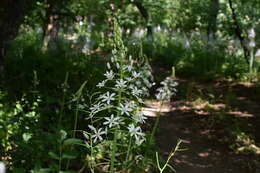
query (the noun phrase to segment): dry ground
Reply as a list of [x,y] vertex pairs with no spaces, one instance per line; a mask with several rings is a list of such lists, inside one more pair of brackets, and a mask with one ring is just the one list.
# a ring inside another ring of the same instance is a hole
[[180,147],[188,149],[186,151],[178,152],[172,160],[172,164],[178,173],[260,173],[260,137],[260,85],[249,83],[238,83],[222,79],[217,81],[205,82],[186,80],[178,80],[180,84],[178,88],[179,92],[175,98],[170,103],[164,104],[161,108],[157,102],[147,102],[147,106],[144,111],[149,116],[155,116],[155,112],[161,112],[161,117],[159,127],[157,134],[157,143],[160,149],[162,155],[166,157],[175,146],[179,138],[183,141]]

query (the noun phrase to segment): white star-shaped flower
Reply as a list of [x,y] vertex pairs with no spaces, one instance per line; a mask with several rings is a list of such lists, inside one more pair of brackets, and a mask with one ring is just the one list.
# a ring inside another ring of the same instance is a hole
[[114,114],[113,114],[109,117],[105,117],[106,120],[108,120],[103,123],[104,125],[108,125],[109,129],[110,128],[114,126],[119,125],[120,119],[119,117],[114,117]]
[[111,93],[111,95],[109,91],[107,92],[101,96],[100,95],[100,99],[103,99],[100,101],[105,102],[106,102],[107,105],[109,105],[111,101],[115,100],[114,95],[115,97],[115,93]]
[[128,83],[122,79],[116,81],[116,85],[114,85],[118,88],[125,88],[126,87],[126,83]]
[[140,137],[144,136],[144,133],[141,132],[141,128],[138,126],[136,127],[132,124],[130,124],[128,128],[130,135],[130,136],[134,136],[136,140],[140,139]]
[[138,73],[134,71],[132,73],[133,78],[137,78],[140,77],[141,74],[138,72]]
[[118,108],[117,109],[121,111],[121,115],[125,114],[129,116],[130,116],[130,111],[131,113],[132,109],[130,106],[132,106],[128,103],[122,104],[120,103]]
[[102,135],[106,134],[106,131],[101,128],[100,128],[97,130],[94,126],[90,125],[87,126],[95,133],[91,135],[91,137],[93,140],[94,138],[93,143],[96,143],[98,140],[101,141],[103,140]]
[[145,117],[143,113],[140,111],[136,112],[133,116],[133,120],[134,118],[135,122],[143,124],[144,122],[145,124],[145,120],[148,118],[146,117]]
[[136,87],[133,87],[131,93],[136,96],[140,96],[142,94],[142,90],[140,90]]
[[138,136],[140,137],[136,138],[136,142],[135,140],[136,145],[140,146],[145,140],[144,133],[143,136]]
[[101,82],[99,82],[96,86],[99,88],[104,87],[106,82],[106,80],[105,80]]
[[106,73],[104,75],[106,76],[107,80],[112,80],[114,77],[115,76],[113,71],[111,69],[110,71],[106,71]]
[[133,66],[131,65],[127,65],[123,68],[129,72],[131,72],[133,70]]

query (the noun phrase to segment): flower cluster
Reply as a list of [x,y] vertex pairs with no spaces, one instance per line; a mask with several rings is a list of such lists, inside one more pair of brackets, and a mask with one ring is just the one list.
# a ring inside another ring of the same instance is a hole
[[175,95],[177,91],[176,88],[176,86],[179,84],[171,78],[169,77],[168,76],[165,80],[160,83],[162,85],[161,87],[157,89],[156,99],[160,100],[161,101],[169,101],[173,95]]
[[[150,65],[145,61],[140,62],[135,60],[130,56],[126,56],[126,49],[120,39],[116,44],[115,42],[115,47],[112,51],[111,61],[106,64],[107,69],[104,75],[105,79],[96,85],[101,92],[98,96],[93,97],[92,104],[89,109],[89,113],[86,119],[91,121],[88,132],[84,132],[84,136],[95,145],[101,142],[105,139],[108,140],[112,140],[111,138],[115,133],[119,133],[129,139],[129,137],[135,139],[135,144],[140,145],[145,141],[145,135],[142,131],[140,125],[144,123],[146,119],[140,109],[140,104],[144,103],[143,98],[149,95],[149,90],[154,84]],[[117,39],[117,35],[115,35],[115,39]]]

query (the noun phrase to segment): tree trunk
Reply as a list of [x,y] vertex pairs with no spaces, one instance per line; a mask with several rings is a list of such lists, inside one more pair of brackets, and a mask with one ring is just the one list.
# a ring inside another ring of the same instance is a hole
[[21,24],[25,15],[25,13],[28,8],[27,4],[33,3],[28,0],[1,0],[0,5],[0,76],[3,77],[4,67],[4,61],[6,54],[7,50],[10,46],[10,42],[15,38],[18,32],[20,24]]
[[237,18],[237,15],[233,6],[233,4],[232,0],[227,1],[229,2],[229,6],[231,10],[233,22],[234,22],[234,30],[237,37],[239,38],[241,46],[242,46],[244,53],[244,57],[247,63],[249,64],[249,53],[250,55],[248,48],[247,48],[245,43],[245,39],[242,34],[242,31],[240,27],[239,22]]
[[43,26],[42,47],[42,51],[46,51],[49,48],[54,49],[56,48],[56,44],[58,39],[59,25],[58,15],[55,15],[56,11],[55,12],[54,5],[56,4],[46,2],[50,4],[47,4],[45,20]]
[[140,1],[133,1],[132,3],[136,6],[145,20],[146,22],[147,36],[147,40],[151,41],[152,42],[154,41],[153,34],[153,30],[152,26],[150,22],[151,22],[150,16],[147,9],[146,9]]
[[43,29],[43,40],[42,51],[45,51],[50,48],[50,49],[54,49],[56,48],[56,44],[58,39],[59,27],[59,22],[55,16],[53,15],[49,16],[48,17],[48,22],[44,25],[45,27]]
[[210,38],[211,38],[215,39],[216,37],[215,32],[216,34],[217,28],[217,18],[219,10],[219,0],[211,0],[210,4],[209,13],[208,27],[207,30],[208,40],[210,40]]

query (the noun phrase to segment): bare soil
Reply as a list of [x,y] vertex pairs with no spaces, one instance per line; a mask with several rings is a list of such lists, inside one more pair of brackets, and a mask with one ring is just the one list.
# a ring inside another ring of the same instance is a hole
[[[178,89],[178,94],[171,102],[166,104],[159,108],[159,104],[151,102],[147,103],[146,114],[150,112],[150,116],[157,115],[152,112],[161,112],[161,117],[158,130],[156,136],[156,141],[163,157],[166,158],[177,143],[178,140],[182,140],[181,148],[185,148],[188,150],[177,152],[170,164],[176,169],[177,173],[260,173],[260,85],[255,83],[240,83],[223,79],[211,81],[182,80],[178,79],[179,84]],[[243,135],[248,138],[242,140],[237,139]]]

